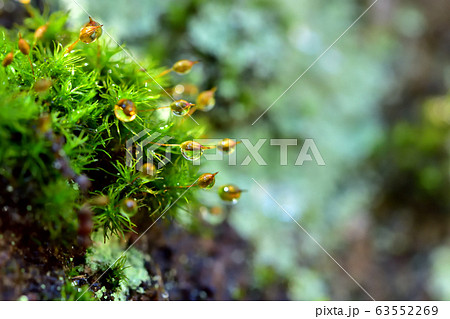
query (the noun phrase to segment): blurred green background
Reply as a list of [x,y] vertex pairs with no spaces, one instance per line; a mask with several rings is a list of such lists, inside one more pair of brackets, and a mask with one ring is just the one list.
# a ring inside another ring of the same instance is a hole
[[[250,241],[255,249],[251,262],[255,269],[253,281],[262,286],[278,283],[286,287],[288,297],[295,300],[324,300],[369,299],[366,294],[300,229],[252,179],[257,181],[376,299],[450,299],[450,160],[450,94],[450,4],[447,0],[409,1],[381,0],[358,22],[258,121],[252,125],[258,117],[370,5],[371,1],[288,0],[214,1],[192,0],[130,0],[124,1],[76,0],[139,60],[171,66],[175,61],[186,58],[201,61],[188,76],[173,75],[173,83],[193,83],[202,90],[217,86],[217,106],[209,113],[196,112],[193,117],[207,128],[208,138],[248,138],[254,143],[261,138],[299,138],[299,145],[289,147],[288,166],[280,166],[279,148],[266,142],[260,152],[268,164],[260,167],[253,159],[248,166],[227,166],[227,160],[202,163],[205,171],[220,171],[217,184],[233,183],[248,191],[232,209],[230,220],[239,233]],[[307,162],[301,166],[294,165],[304,138],[313,138],[327,166]],[[46,1],[52,9],[70,10],[70,23],[75,30],[87,21],[87,15],[72,0]],[[199,198],[208,206],[220,204],[216,197],[206,195]],[[243,147],[237,147],[238,164],[249,154]],[[0,1],[2,8],[12,3]]]

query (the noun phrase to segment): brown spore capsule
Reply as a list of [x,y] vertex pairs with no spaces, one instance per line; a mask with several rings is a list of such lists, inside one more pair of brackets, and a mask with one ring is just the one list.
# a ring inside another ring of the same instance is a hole
[[214,186],[215,182],[215,176],[219,173],[217,172],[215,173],[206,173],[201,175],[198,179],[196,185],[201,188],[206,189],[210,189]]
[[156,177],[157,170],[154,164],[150,163],[146,163],[142,165],[141,172],[142,177],[149,179],[154,179],[155,175]]
[[33,87],[35,92],[39,92],[38,93],[47,91],[52,85],[52,81],[49,79],[40,79],[35,82],[34,87]]
[[194,104],[192,104],[184,100],[179,100],[172,102],[170,105],[172,112],[175,116],[184,116],[188,114],[190,109]]
[[90,200],[90,204],[93,206],[105,206],[109,204],[109,197],[105,195],[97,195]]
[[28,43],[25,39],[22,38],[21,34],[19,34],[19,38],[18,45],[19,49],[23,55],[29,55],[30,49],[30,47]]
[[133,121],[136,117],[137,113],[137,110],[135,105],[131,100],[127,99],[120,99],[115,106],[114,109],[115,116],[121,121],[124,122],[129,122]]
[[200,143],[193,141],[186,141],[181,144],[180,143],[181,152],[184,158],[188,160],[193,161],[198,159],[202,156],[204,149],[204,148]]
[[233,153],[235,150],[238,143],[234,140],[229,138],[225,138],[223,139],[217,143],[217,148],[221,151],[225,153]]
[[218,193],[221,199],[228,202],[236,203],[240,197],[243,190],[239,189],[237,186],[230,184],[222,186],[221,186]]
[[51,126],[52,124],[50,115],[46,113],[44,113],[44,114],[40,116],[37,122],[36,129],[37,133],[42,134],[44,134],[51,130]]
[[196,101],[196,105],[197,109],[198,109],[205,112],[210,111],[215,105],[215,93],[216,89],[215,87],[210,90],[204,91],[199,94]]
[[89,18],[89,22],[85,24],[81,30],[80,31],[79,39],[83,42],[88,44],[93,42],[97,40],[102,34],[102,25],[95,21],[90,17]]
[[34,32],[34,37],[36,41],[41,39],[47,31],[48,27],[48,23],[45,23],[47,24],[43,25],[36,29],[35,34]]
[[172,70],[177,73],[182,74],[186,74],[190,72],[193,66],[194,65],[198,63],[198,61],[192,61],[185,59],[177,61],[174,65],[173,64]]
[[9,52],[5,57],[2,62],[2,65],[3,67],[7,67],[9,65],[13,62],[14,56],[13,52]]

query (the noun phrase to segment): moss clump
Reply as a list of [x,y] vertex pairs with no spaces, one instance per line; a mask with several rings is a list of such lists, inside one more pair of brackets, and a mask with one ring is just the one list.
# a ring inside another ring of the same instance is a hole
[[[97,252],[98,244],[92,247],[88,256],[84,256],[91,234],[101,230],[104,238],[125,237],[128,232],[136,232],[139,226],[134,220],[134,214],[121,209],[121,202],[132,197],[139,209],[139,220],[149,224],[177,201],[184,202],[192,200],[194,193],[170,185],[190,185],[197,176],[197,168],[181,156],[179,148],[171,150],[171,163],[159,168],[154,179],[142,178],[137,165],[146,154],[140,154],[126,164],[127,148],[126,141],[142,131],[144,139],[154,134],[171,137],[170,143],[178,143],[198,137],[203,133],[201,127],[192,125],[190,121],[168,117],[162,112],[148,111],[169,104],[171,100],[160,87],[167,84],[163,78],[150,82],[148,74],[154,77],[163,70],[146,61],[146,73],[123,55],[121,50],[103,38],[92,44],[79,43],[69,54],[65,49],[78,38],[78,33],[65,29],[67,14],[56,12],[49,16],[32,9],[33,17],[26,19],[24,24],[11,31],[0,27],[0,57],[9,59],[0,68],[0,210],[4,213],[0,221],[0,232],[7,234],[16,232],[29,234],[29,239],[16,242],[17,249],[25,247],[39,251],[38,260],[50,255],[52,262],[48,267],[65,270],[70,279],[83,268],[98,272],[114,261]],[[105,274],[101,287],[109,295],[123,300],[129,286],[136,289],[145,278],[137,264],[143,262],[136,251],[130,251],[128,262],[134,266],[126,269],[126,258],[118,260]],[[131,122],[122,122],[115,116],[114,107],[120,99],[130,99],[137,107],[137,117]],[[73,288],[69,279],[60,289],[63,300],[79,299],[79,288]],[[18,47],[19,32],[31,48],[26,56]],[[164,158],[163,148],[158,148],[151,153],[156,164]],[[54,299],[53,295],[45,297],[40,296],[36,299]],[[102,256],[95,262],[89,258]],[[0,276],[4,278],[10,274],[4,272]],[[83,298],[93,298],[90,292]],[[26,272],[28,268],[24,267],[19,271]]]

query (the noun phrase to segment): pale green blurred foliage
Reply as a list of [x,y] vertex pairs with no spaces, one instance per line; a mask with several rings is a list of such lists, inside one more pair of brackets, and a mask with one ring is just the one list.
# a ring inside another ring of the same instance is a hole
[[440,247],[442,248],[437,249],[433,252],[431,260],[432,264],[432,275],[430,279],[430,290],[433,295],[437,298],[444,300],[450,300],[450,274],[448,270],[448,266],[450,263],[450,249],[445,246]]
[[253,69],[255,77],[266,78],[272,76],[277,76],[277,62],[283,59],[284,40],[282,36],[283,30],[274,18],[272,12],[265,10],[261,10],[250,2],[207,2],[201,6],[196,18],[190,21],[188,25],[189,39],[194,46],[203,52],[215,56],[221,64],[242,72]]

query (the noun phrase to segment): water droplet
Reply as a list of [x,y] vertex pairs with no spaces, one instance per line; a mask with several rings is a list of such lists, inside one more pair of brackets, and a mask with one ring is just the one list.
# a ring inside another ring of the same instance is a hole
[[217,173],[212,174],[210,173],[204,173],[206,174],[202,174],[198,179],[196,185],[201,188],[206,189],[210,189],[214,186],[215,182],[215,176]]
[[83,42],[88,44],[93,42],[97,40],[102,34],[102,30],[101,25],[97,22],[90,18],[89,17],[90,21],[84,25],[80,32],[79,39]]
[[218,149],[223,152],[226,153],[230,154],[234,152],[236,148],[237,142],[234,140],[228,138],[224,138],[226,139],[223,139],[217,143],[217,149]]
[[172,113],[176,116],[184,116],[188,114],[192,105],[192,104],[184,100],[177,100],[179,101],[174,101],[174,102],[170,104],[170,109],[171,107]]
[[237,202],[241,195],[242,191],[237,186],[230,184],[228,184],[220,187],[218,192],[221,199],[228,202],[235,203]]
[[198,61],[192,61],[184,59],[184,60],[177,61],[173,66],[172,69],[174,71],[177,73],[182,74],[186,74],[190,72],[194,64],[198,63]]
[[133,121],[136,117],[137,112],[136,111],[136,107],[132,101],[130,100],[124,99],[120,99],[114,108],[115,116],[121,121],[125,122],[129,122]]
[[141,171],[141,178],[145,180],[150,181],[154,179],[157,173],[157,170],[154,164],[150,163],[146,163],[142,166]]
[[193,161],[198,159],[202,157],[203,152],[203,148],[201,144],[197,142],[193,141],[185,141],[187,142],[183,142],[180,146],[183,157],[188,160]]
[[138,206],[135,200],[130,198],[127,198],[122,201],[121,207],[125,213],[131,216],[135,214],[137,211],[138,210]]

